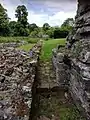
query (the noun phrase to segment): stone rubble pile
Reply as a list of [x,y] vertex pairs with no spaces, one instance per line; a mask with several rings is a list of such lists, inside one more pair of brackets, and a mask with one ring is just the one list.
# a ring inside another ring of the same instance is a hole
[[36,69],[38,60],[38,55],[40,51],[41,47],[41,44],[39,43],[33,47],[33,52],[32,57],[31,59],[30,54],[23,51],[18,50],[15,48],[7,45],[0,47],[0,120],[29,120],[31,104],[32,100],[32,87],[35,77],[36,73]]
[[7,47],[12,47],[16,48],[17,47],[25,44],[25,42],[17,42],[19,43],[15,42],[12,42],[8,43],[0,43],[0,48]]

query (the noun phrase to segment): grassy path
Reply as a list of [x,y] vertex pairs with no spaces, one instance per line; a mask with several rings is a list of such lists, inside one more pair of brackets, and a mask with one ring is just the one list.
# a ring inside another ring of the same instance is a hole
[[41,58],[42,61],[50,61],[50,60],[52,57],[52,49],[58,47],[56,46],[60,44],[61,45],[65,45],[65,39],[50,39],[52,40],[44,41],[43,44]]
[[[52,57],[52,49],[56,47],[56,46],[60,44],[61,45],[65,45],[65,39],[50,39],[46,41],[43,41],[43,45],[40,59],[43,61],[50,61]],[[28,51],[36,44],[32,42],[32,43],[21,46],[18,48],[24,50],[28,52]]]

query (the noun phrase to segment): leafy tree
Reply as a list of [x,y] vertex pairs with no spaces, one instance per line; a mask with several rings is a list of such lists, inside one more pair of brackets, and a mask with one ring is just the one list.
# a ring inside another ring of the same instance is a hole
[[70,31],[72,31],[74,26],[74,19],[73,18],[69,18],[65,20],[63,24],[62,24],[60,28],[58,27],[59,28],[55,28],[54,33],[54,38],[66,38]]
[[7,13],[6,14],[7,10],[5,9],[4,8],[0,3],[0,36],[8,36],[9,34],[9,24],[8,26],[9,22],[9,19]]
[[18,20],[17,19],[16,30],[16,35],[19,36],[28,36],[29,35],[28,24],[27,19],[28,13],[26,8],[23,4],[22,6],[18,6],[16,10],[16,14],[15,15]]
[[38,37],[41,38],[43,37],[43,32],[41,31],[38,33]]
[[38,29],[38,27],[34,22],[33,24],[29,24],[28,26],[30,33],[36,29]]
[[65,30],[60,29],[62,28],[56,28],[54,31],[54,36],[55,40],[57,38],[66,38],[66,37],[69,33],[69,31]]
[[16,10],[16,15],[15,13],[16,17],[17,19],[18,17],[18,22],[21,22],[19,23],[23,24],[24,27],[26,27],[28,23],[27,20],[28,13],[26,8],[23,4],[22,6],[18,6]]
[[73,18],[70,18],[66,19],[62,25],[61,26],[61,27],[65,27],[69,26],[73,27],[75,22]]
[[10,35],[13,36],[17,33],[15,33],[16,31],[16,23],[17,25],[16,21],[10,21],[9,24],[10,31]]
[[43,30],[46,32],[48,29],[49,31],[50,25],[47,23],[45,23],[43,26]]
[[46,31],[46,34],[51,38],[55,37],[54,36],[54,28],[53,27],[51,28],[50,29]]
[[38,35],[37,31],[32,31],[30,35],[30,37],[34,38],[37,37],[38,37]]

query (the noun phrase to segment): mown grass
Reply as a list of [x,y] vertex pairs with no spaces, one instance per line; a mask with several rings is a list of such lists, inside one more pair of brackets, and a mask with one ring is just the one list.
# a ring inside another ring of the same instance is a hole
[[[56,47],[58,45],[65,45],[65,39],[50,39],[46,41],[43,40],[42,50],[41,53],[40,60],[43,61],[50,61],[52,57],[52,49]],[[26,50],[24,51],[28,51],[36,44],[33,43],[31,44],[27,44],[19,47],[19,49]]]
[[40,38],[36,38],[24,37],[0,37],[0,43],[4,43],[15,42],[19,42],[24,41],[28,43],[37,43],[39,39]]
[[23,50],[28,52],[35,44],[25,44],[27,45],[23,45],[18,48],[18,49]]
[[58,45],[65,45],[65,39],[51,39],[47,41],[44,41],[43,43],[41,55],[41,57],[40,57],[42,61],[49,61],[51,59],[52,55],[52,49],[56,47]]

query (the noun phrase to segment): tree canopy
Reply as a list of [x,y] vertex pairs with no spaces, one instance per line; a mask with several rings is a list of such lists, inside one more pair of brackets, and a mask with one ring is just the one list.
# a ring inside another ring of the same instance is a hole
[[48,29],[49,31],[50,25],[47,23],[45,23],[43,26],[43,30],[46,32]]
[[22,6],[18,6],[15,12],[17,13],[15,15],[17,19],[16,28],[16,32],[17,30],[16,35],[19,36],[28,36],[29,35],[28,24],[27,19],[28,13],[26,8],[23,4]]
[[34,23],[33,24],[29,24],[29,31],[31,32],[35,30],[35,29],[39,27]]
[[4,8],[0,3],[0,36],[7,36],[9,33],[9,19],[7,14],[7,10],[5,9]]
[[45,36],[49,36],[51,38],[63,38],[61,37],[65,38],[68,35],[71,30],[72,32],[72,30],[74,26],[74,20],[73,18],[69,18],[65,20],[61,26],[62,27],[51,27],[48,23],[44,23],[42,27],[37,26],[35,23],[29,24],[28,21],[27,16],[28,18],[28,13],[27,9],[25,5],[21,5],[17,6],[16,10],[15,11],[15,16],[17,19],[17,21],[9,21],[8,14],[7,16],[7,11],[0,3],[0,36],[25,36],[36,37],[40,37],[38,38]]
[[63,23],[61,26],[61,27],[65,27],[69,26],[73,27],[75,22],[73,18],[67,18]]

